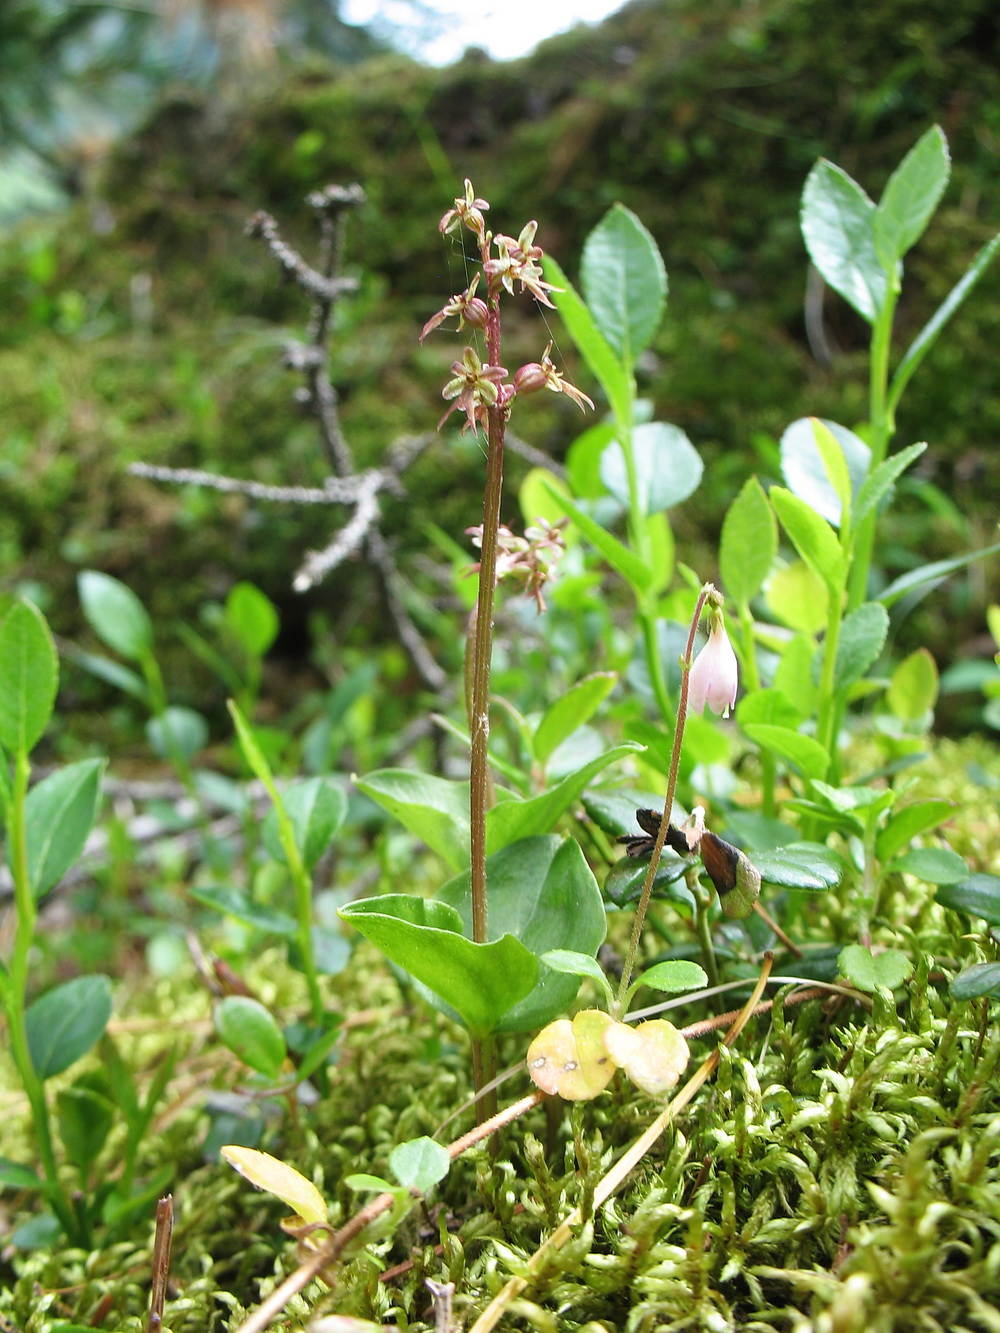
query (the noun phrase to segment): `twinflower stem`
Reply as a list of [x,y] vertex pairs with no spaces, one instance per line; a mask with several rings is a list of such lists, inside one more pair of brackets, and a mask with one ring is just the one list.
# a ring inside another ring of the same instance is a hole
[[625,998],[631,981],[645,916],[648,908],[659,860],[664,847],[676,790],[688,701],[689,683],[696,634],[706,602],[715,589],[707,583],[700,592],[691,621],[682,666],[681,684],[664,810],[636,913],[615,1006],[616,1016],[621,1017],[624,1010]]

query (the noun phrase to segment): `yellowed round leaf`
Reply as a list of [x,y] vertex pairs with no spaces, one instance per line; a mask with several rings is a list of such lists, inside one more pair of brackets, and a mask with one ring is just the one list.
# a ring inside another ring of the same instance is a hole
[[652,1020],[633,1027],[622,1023],[612,1023],[604,1033],[604,1044],[611,1058],[642,1091],[654,1096],[660,1095],[676,1085],[689,1060],[689,1052],[686,1040],[672,1024],[664,1020]]
[[588,1100],[594,1098],[607,1087],[615,1072],[615,1066],[604,1045],[604,1033],[613,1020],[601,1010],[583,1010],[572,1021],[565,1019],[557,1020],[542,1030],[530,1045],[527,1055],[528,1072],[535,1084],[547,1093],[556,1094],[568,1100]]
[[327,1222],[327,1206],[317,1188],[299,1172],[280,1160],[262,1151],[236,1145],[227,1145],[220,1149],[221,1156],[253,1185],[273,1194],[284,1202],[305,1223]]

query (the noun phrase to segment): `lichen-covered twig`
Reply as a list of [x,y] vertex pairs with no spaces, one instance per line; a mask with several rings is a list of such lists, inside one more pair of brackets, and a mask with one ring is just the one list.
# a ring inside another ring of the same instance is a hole
[[425,684],[440,693],[448,680],[406,607],[405,584],[381,527],[380,493],[404,496],[401,475],[434,438],[432,434],[402,437],[389,448],[384,467],[358,472],[340,424],[338,395],[328,373],[334,310],[339,299],[357,289],[357,279],[342,274],[345,224],[349,211],[364,202],[364,191],[356,185],[330,186],[307,196],[318,216],[320,229],[319,262],[314,268],[282,238],[276,220],[263,210],[255,214],[247,226],[248,235],[261,238],[282,270],[313,301],[305,341],[290,340],[284,348],[284,364],[304,378],[296,396],[315,419],[330,475],[322,487],[274,486],[193,469],[134,464],[129,470],[135,475],[170,483],[196,485],[265,501],[298,504],[341,504],[353,507],[353,514],[322,550],[308,552],[292,583],[295,591],[304,592],[317,585],[349,556],[359,554],[368,562],[380,584],[391,621]]

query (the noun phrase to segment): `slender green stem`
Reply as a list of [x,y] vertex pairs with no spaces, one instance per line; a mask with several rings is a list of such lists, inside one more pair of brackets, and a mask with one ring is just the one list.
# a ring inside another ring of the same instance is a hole
[[59,1181],[48,1108],[43,1085],[34,1068],[28,1044],[25,1015],[30,954],[34,937],[37,909],[30,883],[25,816],[30,769],[27,755],[22,753],[15,757],[8,835],[17,925],[4,996],[7,1013],[11,1053],[29,1101],[49,1200],[68,1237],[74,1241],[79,1234],[74,1216]]
[[695,902],[695,927],[701,950],[702,958],[710,986],[719,986],[720,979],[709,917],[709,910],[713,896],[700,885],[696,871],[691,871],[689,875],[689,886],[692,890]]
[[[869,390],[869,412],[871,467],[876,467],[885,459],[894,427],[888,401],[889,363],[894,314],[898,291],[897,283],[891,282],[884,304],[875,321],[870,349]],[[856,535],[849,587],[848,610],[852,610],[866,600],[874,543],[877,515],[873,510],[862,522]]]
[[833,781],[838,765],[836,753],[838,706],[838,700],[835,690],[835,669],[842,617],[842,596],[830,593],[819,686],[819,699],[817,711],[817,738],[827,751],[829,758],[828,779]]
[[695,638],[703,610],[709,595],[715,591],[711,585],[705,585],[699,595],[690,626],[683,660],[681,685],[663,815],[641,894],[625,959],[613,1016],[621,1017],[632,976],[646,912],[648,908],[659,860],[664,847],[676,790],[683,736],[686,720],[690,670],[693,658]]
[[654,611],[640,603],[638,613],[643,639],[646,664],[655,699],[664,724],[668,726],[674,722],[674,711],[670,700],[657,631],[657,617]]
[[[761,684],[754,643],[754,622],[748,603],[744,601],[739,605],[738,614],[740,629],[740,661],[747,691],[751,692],[760,688]],[[762,811],[765,816],[773,816],[775,812],[776,763],[773,753],[765,748],[760,753],[762,788]]]

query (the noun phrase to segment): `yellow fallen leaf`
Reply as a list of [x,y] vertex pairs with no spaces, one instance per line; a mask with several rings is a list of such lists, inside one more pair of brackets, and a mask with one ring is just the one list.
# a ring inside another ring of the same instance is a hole
[[278,1197],[306,1223],[327,1222],[327,1206],[317,1188],[299,1172],[280,1160],[262,1151],[236,1145],[227,1145],[220,1149],[221,1156],[253,1185]]
[[672,1024],[664,1020],[652,1020],[635,1026],[619,1023],[611,1023],[604,1032],[604,1044],[611,1058],[642,1091],[654,1096],[660,1095],[676,1085],[689,1060],[689,1052],[686,1040]]
[[530,1045],[527,1055],[528,1072],[534,1083],[545,1092],[558,1095],[568,1100],[590,1100],[604,1090],[614,1075],[615,1067],[604,1045],[604,1032],[613,1021],[608,1014],[598,1010],[583,1010],[573,1020],[559,1019],[542,1030]]

